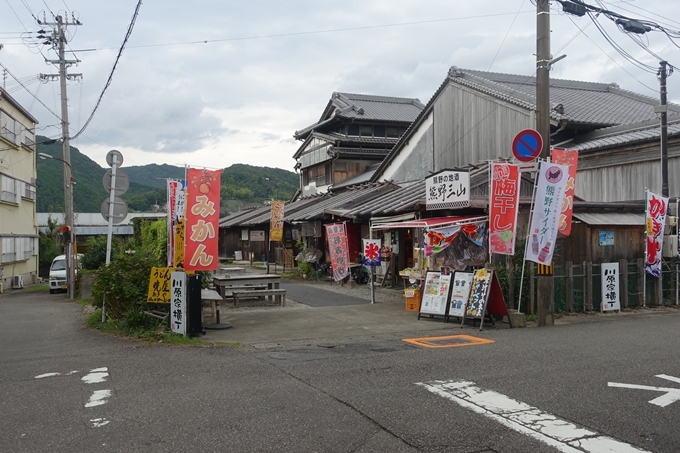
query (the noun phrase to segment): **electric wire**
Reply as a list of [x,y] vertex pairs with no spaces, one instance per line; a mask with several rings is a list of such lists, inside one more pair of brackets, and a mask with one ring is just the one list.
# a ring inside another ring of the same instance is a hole
[[12,74],[6,66],[1,63],[0,62],[0,67],[1,67],[15,80],[35,99],[49,112],[51,113],[57,118],[61,121],[62,120],[60,116],[58,115],[53,111],[34,94],[21,82]]

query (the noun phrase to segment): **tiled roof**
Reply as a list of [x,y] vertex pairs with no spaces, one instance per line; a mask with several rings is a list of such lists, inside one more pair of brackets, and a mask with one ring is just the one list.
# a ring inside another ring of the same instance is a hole
[[331,97],[318,122],[295,132],[294,136],[298,139],[304,139],[310,131],[317,129],[338,119],[351,120],[359,119],[367,122],[410,123],[417,117],[424,106],[418,99],[345,93],[334,92]]
[[[640,123],[614,127],[603,129],[584,136],[585,141],[581,141],[575,144],[567,145],[571,149],[582,151],[590,151],[612,147],[616,146],[627,145],[655,140],[660,140],[660,128],[659,121],[649,121]],[[680,136],[680,118],[674,118],[670,117],[668,122],[667,135],[670,137]]]
[[[551,118],[564,121],[601,126],[631,123],[655,118],[654,107],[659,104],[659,100],[621,89],[614,83],[609,84],[557,79],[550,79],[550,88]],[[536,77],[524,76],[454,68],[449,73],[449,80],[458,83],[530,109],[535,109]],[[669,112],[680,113],[680,105],[669,105]]]

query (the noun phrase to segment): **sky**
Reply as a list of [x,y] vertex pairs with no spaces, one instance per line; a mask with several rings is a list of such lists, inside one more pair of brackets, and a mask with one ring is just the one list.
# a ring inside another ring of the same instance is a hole
[[[460,0],[380,0],[364,1],[258,0],[246,2],[228,0],[164,1],[147,0],[142,3],[134,27],[105,94],[88,127],[71,144],[105,168],[107,151],[117,148],[124,156],[123,167],[154,163],[222,169],[238,163],[294,170],[293,156],[301,143],[293,138],[294,132],[317,122],[333,91],[415,98],[426,104],[446,77],[450,67],[526,75],[535,75],[536,7],[530,0],[487,0],[483,2]],[[44,59],[57,59],[54,49],[35,38],[40,28],[33,16],[50,21],[57,15],[77,18],[83,25],[68,27],[68,58],[81,60],[68,71],[83,74],[82,80],[67,83],[71,137],[83,128],[105,86],[139,1],[135,0],[0,0],[0,62],[9,72],[0,79],[3,87],[39,120],[36,132],[54,139],[61,136],[59,82],[40,83],[38,74],[59,72]],[[637,68],[613,49],[589,18],[563,14],[559,2],[551,2],[551,47],[553,56],[568,55],[552,67],[551,78],[612,83],[631,91],[659,99],[657,74]],[[638,36],[657,56],[650,55],[602,15],[598,20],[614,42],[640,61],[656,69],[661,58],[680,68],[680,37],[674,41],[657,31]],[[609,1],[585,0],[625,16],[654,21],[669,30],[680,31],[680,9],[676,0],[643,0]],[[680,69],[668,78],[668,100],[680,103]]]

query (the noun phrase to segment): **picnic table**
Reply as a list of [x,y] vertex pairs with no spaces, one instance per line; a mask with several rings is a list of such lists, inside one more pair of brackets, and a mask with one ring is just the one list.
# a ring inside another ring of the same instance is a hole
[[281,276],[276,274],[245,274],[243,275],[233,275],[229,276],[223,275],[215,275],[213,278],[213,283],[220,295],[224,300],[226,292],[230,291],[229,288],[239,286],[237,293],[243,290],[243,287],[254,286],[262,286],[266,285],[265,289],[254,289],[248,293],[253,296],[262,296],[270,298],[274,297],[276,302],[283,305],[285,300],[285,292],[279,291]]

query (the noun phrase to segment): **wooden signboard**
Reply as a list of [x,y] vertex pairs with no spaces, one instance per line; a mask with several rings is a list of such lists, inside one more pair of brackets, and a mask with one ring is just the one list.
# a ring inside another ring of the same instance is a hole
[[448,323],[448,318],[455,317],[462,319],[466,313],[467,304],[470,296],[470,289],[474,274],[470,272],[460,272],[458,271],[454,273],[451,292],[449,309],[446,320]]
[[418,319],[424,314],[433,315],[446,316],[451,285],[452,278],[452,274],[444,275],[436,271],[428,271],[426,274],[424,290],[423,292]]

